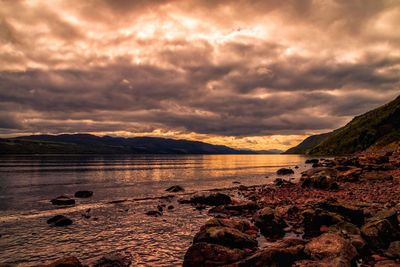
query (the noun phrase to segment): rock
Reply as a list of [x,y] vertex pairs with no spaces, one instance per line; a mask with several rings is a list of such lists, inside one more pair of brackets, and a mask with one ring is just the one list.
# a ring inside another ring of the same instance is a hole
[[281,187],[285,186],[289,186],[294,185],[292,182],[285,180],[281,178],[276,178],[274,181],[275,186]]
[[394,228],[392,224],[388,220],[384,219],[382,220],[378,220],[370,221],[361,227],[361,232],[363,237],[367,242],[373,249],[384,249],[388,248],[389,244],[393,241],[397,240],[400,236],[398,229]]
[[294,174],[294,171],[292,169],[288,168],[282,168],[278,170],[277,169],[277,174],[280,175],[289,175]]
[[162,213],[160,211],[156,210],[149,210],[151,211],[147,211],[145,214],[149,216],[152,216],[157,217],[162,216]]
[[222,245],[227,247],[236,248],[246,248],[253,249],[258,246],[257,240],[253,237],[242,232],[234,228],[219,226],[212,227],[207,227],[202,229],[195,235],[193,243],[202,243],[202,242]]
[[77,198],[87,198],[92,197],[93,193],[94,192],[90,191],[82,190],[84,191],[79,191],[75,192],[74,196]]
[[250,256],[233,264],[228,266],[241,267],[245,267],[249,266],[254,267],[261,267],[268,266],[279,267],[283,267],[292,266],[295,260],[299,258],[303,252],[304,246],[302,245],[292,246],[294,247],[282,248],[278,248],[270,247],[264,248]]
[[73,205],[75,204],[75,200],[70,198],[66,196],[60,196],[56,198],[51,200],[51,203],[54,205]]
[[382,260],[384,261],[380,261],[375,264],[374,267],[399,267],[400,265],[400,264],[395,262],[396,261],[388,260]]
[[230,204],[232,202],[230,196],[220,193],[215,193],[207,196],[203,195],[197,196],[193,196],[188,202],[187,200],[188,203],[197,204],[202,204],[211,206],[226,205]]
[[248,230],[253,228],[249,222],[248,221],[232,219],[215,218],[211,218],[213,219],[208,220],[203,227],[204,228],[214,227],[219,226],[233,228],[238,230],[242,232],[246,232]]
[[368,219],[368,221],[372,221],[381,220],[385,219],[389,221],[389,222],[395,229],[399,229],[399,222],[397,216],[397,211],[394,209],[385,209],[376,213],[373,217]]
[[354,246],[349,241],[344,238],[339,234],[333,233],[326,233],[313,239],[305,245],[305,252],[311,259],[316,260],[320,260],[326,258],[340,258],[340,261],[346,262],[349,264],[346,266],[350,266],[353,259],[357,256],[357,252]]
[[307,159],[305,162],[305,164],[314,164],[319,163],[319,159]]
[[316,169],[309,170],[303,173],[300,182],[301,180],[301,186],[304,188],[311,187],[321,189],[337,190],[339,187],[336,181],[337,181],[337,172],[335,169],[331,168],[314,168]]
[[384,255],[390,258],[395,258],[400,259],[400,241],[393,241],[395,242],[391,242],[388,248],[385,252]]
[[179,185],[175,185],[173,186],[172,186],[166,189],[165,191],[170,192],[182,192],[186,190],[181,186]]
[[97,260],[93,265],[93,267],[129,267],[131,264],[131,260],[129,257],[119,254],[111,254],[104,256]]
[[321,234],[321,227],[325,226],[329,226],[344,222],[345,220],[341,215],[331,212],[325,211],[321,209],[311,209],[303,211],[303,215],[303,219],[304,231],[306,237],[310,237],[315,236]]
[[322,209],[327,211],[336,213],[346,218],[347,219],[352,223],[357,225],[360,226],[364,223],[364,214],[363,210],[349,205],[343,204],[338,203],[336,200],[328,199],[329,200],[322,201],[315,204],[314,207]]
[[341,172],[338,174],[338,178],[340,181],[353,182],[358,181],[363,171],[361,168],[349,168],[348,170]]
[[172,205],[170,205],[166,208],[169,210],[173,210],[174,208],[174,206]]
[[270,208],[267,207],[257,211],[255,215],[253,217],[255,224],[260,230],[262,234],[266,237],[273,239],[275,239],[283,236],[284,235],[284,231],[283,229],[287,226],[283,219],[277,216],[276,215],[274,211]]
[[234,248],[230,248],[220,245],[216,244],[202,243],[195,243],[189,248],[184,256],[183,267],[188,267],[217,266],[226,265],[240,260],[244,258],[249,255],[250,251]]
[[47,224],[58,227],[71,225],[73,222],[72,220],[62,215],[57,215],[47,220]]
[[338,233],[346,235],[360,235],[361,233],[359,228],[355,225],[351,223],[345,222],[340,222],[340,223],[333,225],[329,227],[329,232],[336,233]]
[[83,267],[82,263],[75,257],[71,256],[72,257],[68,257],[62,258],[48,265],[45,265],[45,267]]

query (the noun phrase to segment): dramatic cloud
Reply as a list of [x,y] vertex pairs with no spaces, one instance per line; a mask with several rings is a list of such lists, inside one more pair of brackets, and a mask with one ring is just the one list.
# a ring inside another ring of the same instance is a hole
[[85,132],[129,136],[146,135],[193,139],[245,148],[265,149],[290,147],[309,134],[329,131],[346,123],[354,116],[388,102],[400,93],[400,33],[397,28],[400,23],[400,3],[396,1],[339,1],[313,1],[309,0],[283,1],[194,1],[53,0],[8,1],[4,0],[0,2],[0,132],[2,136],[37,133]]

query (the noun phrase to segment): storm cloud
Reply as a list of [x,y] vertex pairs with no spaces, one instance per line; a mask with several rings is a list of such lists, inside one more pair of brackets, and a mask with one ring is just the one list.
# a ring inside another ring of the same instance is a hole
[[354,116],[388,102],[400,93],[400,32],[396,29],[400,22],[400,4],[395,1],[155,1],[0,1],[0,134],[4,136],[37,133],[62,133],[87,132],[99,134],[164,136],[200,140],[246,148],[287,148],[308,135],[332,130],[343,125]]

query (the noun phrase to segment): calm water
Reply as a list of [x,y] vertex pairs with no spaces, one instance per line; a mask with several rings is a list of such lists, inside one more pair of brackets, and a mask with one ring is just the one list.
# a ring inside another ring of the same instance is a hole
[[[23,266],[51,260],[64,255],[74,255],[83,260],[89,262],[109,252],[119,252],[129,255],[136,266],[175,266],[180,264],[185,251],[190,244],[193,235],[207,218],[206,212],[194,211],[190,206],[176,204],[177,197],[170,200],[135,200],[139,198],[164,196],[166,187],[177,184],[181,185],[186,189],[185,194],[202,190],[232,187],[235,180],[245,185],[263,184],[273,182],[275,172],[278,168],[300,166],[295,176],[304,168],[304,157],[295,155],[200,155],[178,156],[169,155],[155,156],[93,156],[61,155],[56,156],[0,157],[0,263],[19,263]],[[75,207],[65,208],[57,208],[51,205],[49,200],[60,195],[73,195],[76,190],[94,190],[94,197],[84,200],[77,200]],[[73,219],[74,225],[62,228],[49,227],[46,223],[47,218],[57,214],[63,214]],[[144,212],[162,203],[175,205],[175,209],[157,218],[145,216]],[[86,219],[81,216],[90,207],[91,219]],[[116,200],[128,200],[121,203],[108,203]]]

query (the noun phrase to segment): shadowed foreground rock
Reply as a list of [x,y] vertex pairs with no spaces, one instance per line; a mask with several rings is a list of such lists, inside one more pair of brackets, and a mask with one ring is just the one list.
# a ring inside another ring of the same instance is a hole
[[57,215],[47,220],[47,224],[58,227],[71,225],[73,222],[72,220],[62,215]]
[[48,265],[38,265],[37,267],[75,267],[83,267],[82,263],[75,257],[64,257],[66,258],[62,258]]

